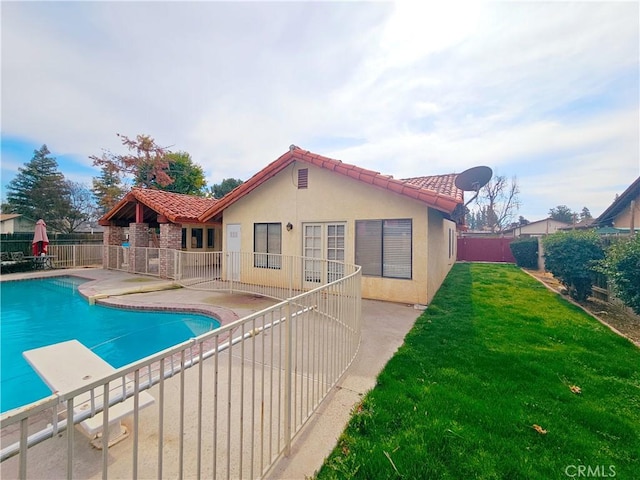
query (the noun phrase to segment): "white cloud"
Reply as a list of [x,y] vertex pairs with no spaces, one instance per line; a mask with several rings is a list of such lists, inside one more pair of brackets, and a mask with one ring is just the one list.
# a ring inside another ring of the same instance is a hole
[[[638,7],[637,3],[401,2],[395,4],[347,2],[167,2],[17,3],[2,4],[2,134],[46,144],[89,165],[88,154],[100,154],[102,148],[121,150],[115,133],[153,135],[160,144],[187,151],[205,168],[210,184],[227,177],[247,178],[286,151],[291,143],[358,165],[402,177],[458,171],[483,163],[508,176],[518,175],[526,202],[522,209],[537,214],[574,198],[595,211],[605,209],[614,193],[640,173],[638,147]],[[564,177],[579,168],[580,189],[566,188]]]

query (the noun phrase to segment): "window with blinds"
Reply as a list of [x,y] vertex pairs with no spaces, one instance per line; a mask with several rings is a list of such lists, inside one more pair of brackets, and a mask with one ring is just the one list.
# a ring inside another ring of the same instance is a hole
[[412,219],[392,219],[390,220],[368,220],[356,221],[356,250],[355,254],[356,264],[362,266],[362,275],[408,279],[412,279]]
[[260,268],[266,268],[281,269],[281,223],[256,223],[254,226],[254,266]]

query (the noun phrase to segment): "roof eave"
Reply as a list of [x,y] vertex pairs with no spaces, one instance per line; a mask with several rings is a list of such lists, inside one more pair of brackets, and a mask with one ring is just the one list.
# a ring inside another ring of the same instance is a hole
[[405,196],[422,202],[433,208],[449,215],[453,213],[457,205],[461,204],[461,200],[424,188],[420,188],[380,174],[380,173],[358,167],[356,172],[351,164],[348,169],[340,161],[326,157],[296,147],[291,149],[220,200],[213,206],[197,217],[202,223],[218,215],[231,205],[266,181],[279,173],[294,161],[298,161],[332,171],[349,178],[372,185],[385,191]]
[[295,160],[293,153],[291,150],[281,156],[266,167],[258,172],[248,180],[237,187],[219,200],[211,207],[198,216],[198,220],[204,223],[219,214],[229,206],[261,185],[262,183],[276,175]]
[[112,218],[128,203],[133,199],[135,199],[132,192],[130,191],[113,207],[98,220],[98,224],[102,226],[109,226]]
[[595,221],[591,224],[595,226],[611,225],[616,216],[620,214],[625,208],[627,203],[640,194],[640,176],[601,214]]

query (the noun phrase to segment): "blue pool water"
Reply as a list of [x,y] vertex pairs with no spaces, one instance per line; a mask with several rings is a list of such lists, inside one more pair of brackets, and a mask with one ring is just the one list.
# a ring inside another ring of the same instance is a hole
[[74,277],[54,278],[0,283],[1,306],[0,313],[0,411],[3,412],[48,396],[51,392],[21,355],[23,351],[72,339],[76,339],[116,368],[123,366],[193,337],[219,327],[219,321],[203,315],[126,310],[89,304],[78,292],[76,287],[85,281]]

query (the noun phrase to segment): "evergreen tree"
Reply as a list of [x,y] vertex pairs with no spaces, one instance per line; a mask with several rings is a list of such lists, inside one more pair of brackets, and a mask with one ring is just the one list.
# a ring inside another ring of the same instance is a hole
[[208,190],[207,196],[219,199],[223,197],[244,182],[241,179],[227,178],[222,180],[221,184],[215,184]]
[[35,150],[32,160],[18,169],[18,174],[9,183],[6,188],[7,192],[7,205],[11,212],[21,214],[32,220],[43,218],[51,229],[60,231],[64,229],[64,220],[68,215],[71,209],[69,197],[70,193],[63,174],[58,171],[58,164],[45,144],[39,150]]
[[98,207],[99,213],[103,214],[107,212],[124,196],[127,191],[118,172],[113,168],[111,164],[104,164],[101,168],[101,173],[99,177],[94,177],[92,181],[93,185],[92,192],[96,200]]
[[574,217],[576,215],[568,206],[564,205],[558,205],[558,206],[549,210],[549,214],[552,219],[566,223],[573,223]]
[[465,222],[467,226],[470,230],[476,230],[476,216],[474,211],[468,211],[465,218]]

